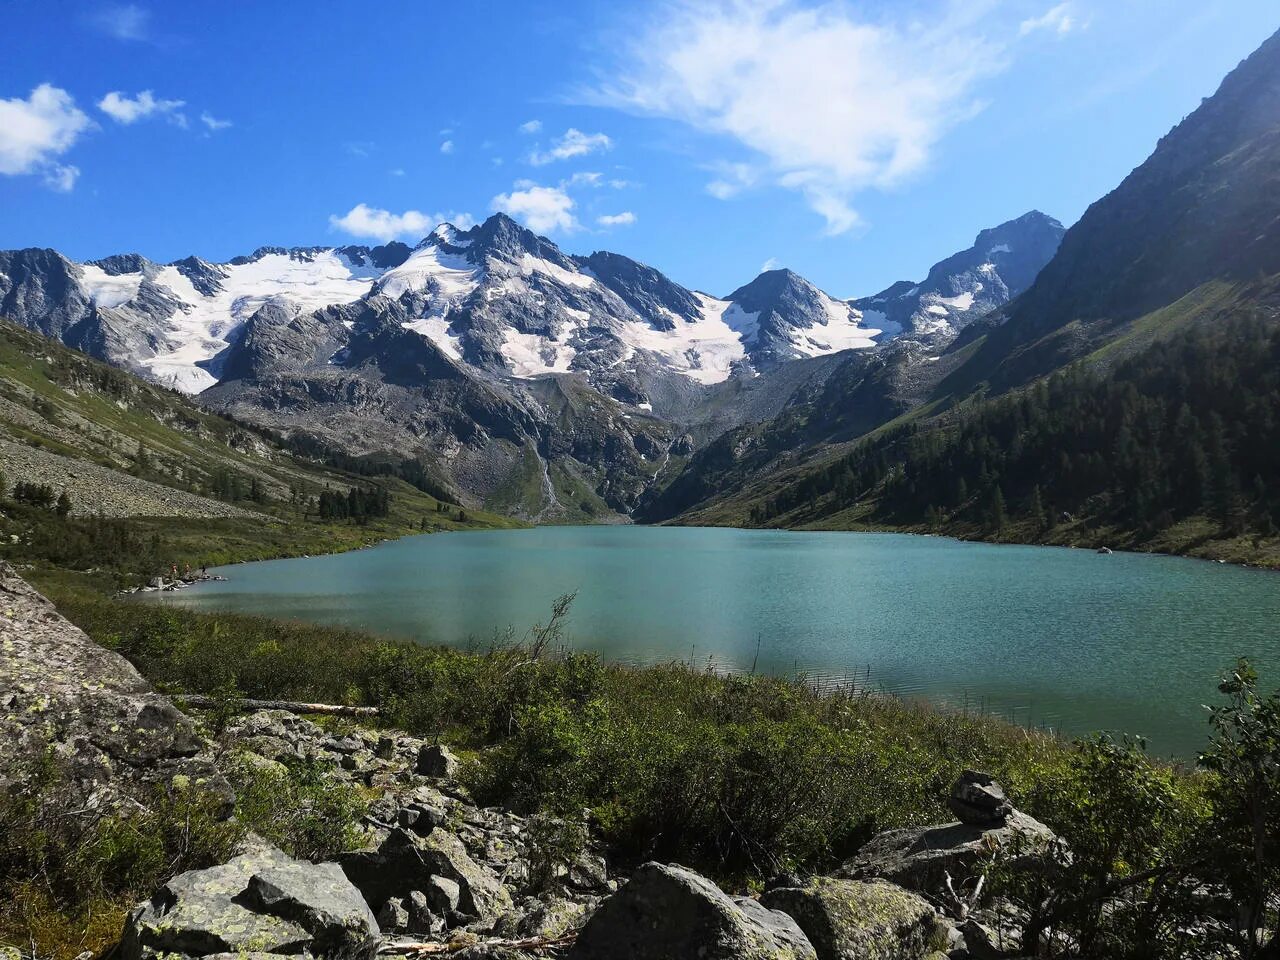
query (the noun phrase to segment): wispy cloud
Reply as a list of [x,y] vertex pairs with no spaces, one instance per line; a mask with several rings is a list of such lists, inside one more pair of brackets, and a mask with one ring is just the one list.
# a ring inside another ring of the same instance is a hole
[[446,139],[440,145],[439,149],[440,153],[448,155],[454,153],[455,149],[454,140]]
[[828,233],[844,232],[859,222],[852,201],[862,189],[891,187],[924,170],[944,133],[976,112],[976,83],[1002,68],[1001,47],[984,36],[991,0],[950,1],[933,18],[863,18],[852,4],[829,0],[816,6],[783,0],[680,0],[661,7],[607,74],[615,79],[578,97],[586,102],[681,121],[698,130],[730,138],[752,154],[749,162],[717,175],[707,187],[714,196],[729,197],[756,183],[772,183],[798,191],[825,220]]
[[366,158],[372,155],[376,148],[376,144],[369,141],[348,141],[343,144],[343,149],[350,155],[361,158]]
[[89,18],[93,26],[115,39],[130,41],[144,41],[150,39],[150,12],[135,4],[112,4],[104,7]]
[[207,127],[210,132],[216,132],[233,127],[232,121],[228,120],[219,119],[215,117],[206,110],[201,113],[200,118],[201,122]]
[[578,229],[580,225],[573,213],[576,203],[563,186],[544,186],[526,180],[517,182],[511,192],[498,194],[491,200],[491,209],[509,214],[537,233],[568,232]]
[[1023,36],[1038,32],[1051,32],[1060,37],[1065,36],[1079,29],[1084,29],[1087,24],[1081,21],[1075,13],[1071,2],[1063,2],[1049,9],[1041,16],[1022,20],[1018,32]]
[[603,133],[587,134],[575,128],[570,128],[545,151],[537,148],[529,155],[529,162],[537,166],[549,164],[559,160],[564,160],[587,155],[599,151],[611,149],[613,143],[610,137]]
[[464,213],[439,213],[429,214],[412,209],[397,213],[359,203],[344,215],[331,215],[329,219],[331,228],[340,230],[355,237],[374,239],[387,242],[403,236],[421,238],[441,223],[450,222],[462,229],[466,229],[474,224],[474,218]]
[[98,108],[119,123],[128,125],[152,116],[165,116],[172,122],[184,128],[188,125],[186,116],[180,110],[186,105],[184,100],[157,99],[151,90],[144,90],[132,98],[122,92],[116,91],[109,92],[97,104]]
[[760,272],[764,273],[779,269],[782,265],[781,261],[775,257],[770,257],[760,266]]
[[630,211],[625,211],[615,214],[598,216],[596,221],[599,225],[604,227],[627,226],[633,225],[636,221],[636,215]]
[[541,120],[533,119],[519,125],[518,129],[522,134],[531,135],[539,133],[542,129],[543,125]]
[[0,99],[0,175],[39,174],[51,189],[66,192],[73,188],[80,171],[76,166],[62,164],[55,159],[70,150],[82,133],[94,125],[89,117],[75,105],[74,99],[67,91],[46,83],[35,88],[27,98]]

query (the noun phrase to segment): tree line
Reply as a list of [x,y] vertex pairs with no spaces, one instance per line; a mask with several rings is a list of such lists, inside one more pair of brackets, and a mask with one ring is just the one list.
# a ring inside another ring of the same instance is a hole
[[763,524],[796,510],[808,520],[873,499],[875,519],[904,524],[963,519],[998,529],[1011,518],[1029,519],[1043,531],[1065,518],[1111,523],[1148,537],[1192,515],[1212,518],[1226,535],[1272,536],[1280,522],[1280,503],[1273,479],[1280,475],[1280,328],[1260,317],[1250,316],[1198,328],[1157,343],[1105,373],[1077,366],[1010,396],[968,402],[942,423],[905,426],[857,446],[851,453],[804,477],[752,511],[752,521]]

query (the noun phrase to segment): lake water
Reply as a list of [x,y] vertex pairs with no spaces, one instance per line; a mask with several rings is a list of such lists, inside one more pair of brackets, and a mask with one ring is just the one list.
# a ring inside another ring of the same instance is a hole
[[512,625],[520,632],[547,615],[558,594],[577,592],[570,623],[571,645],[628,663],[689,659],[721,669],[800,673],[829,682],[852,678],[906,697],[923,697],[952,707],[987,710],[1025,724],[1076,734],[1101,729],[1145,735],[1154,752],[1189,756],[1205,742],[1205,704],[1214,702],[1216,677],[1240,655],[1252,656],[1270,685],[1280,684],[1280,574],[1177,558],[1025,546],[999,546],[903,535],[613,526],[422,535],[347,554],[231,566],[220,570],[230,580],[148,598],[198,609],[238,611],[351,626],[426,643],[465,644]]

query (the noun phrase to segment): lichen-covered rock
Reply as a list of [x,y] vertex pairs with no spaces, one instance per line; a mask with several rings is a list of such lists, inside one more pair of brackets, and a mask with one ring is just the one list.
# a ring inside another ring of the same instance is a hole
[[945,929],[938,923],[934,908],[921,897],[886,882],[866,882],[817,877],[802,886],[775,888],[763,894],[760,901],[763,906],[786,913],[793,918],[815,949],[818,960],[919,960],[946,943]]
[[647,863],[615,894],[605,900],[583,928],[569,954],[570,960],[689,960],[814,960],[814,949],[790,916],[767,908],[750,899],[729,897],[709,880],[681,866]]
[[1041,859],[1054,848],[1056,837],[1048,827],[1028,815],[1014,809],[1000,827],[988,828],[956,822],[944,825],[893,830],[882,833],[871,840],[837,872],[840,877],[855,879],[882,878],[911,890],[927,893],[939,893],[945,889],[946,875],[950,875],[956,885],[981,873],[983,864],[999,851],[1003,854],[1006,865],[1015,864],[1019,858]]
[[250,878],[243,898],[253,909],[297,923],[312,936],[311,952],[330,957],[363,955],[377,938],[379,928],[366,902],[336,863],[313,864],[305,861],[280,860],[257,871]]
[[165,883],[155,895],[129,913],[121,945],[122,960],[139,960],[175,954],[199,958],[223,953],[312,954],[344,960],[366,960],[376,953],[380,932],[366,904],[334,864],[315,865],[291,859],[277,850],[240,856],[220,866],[184,873]]
[[179,785],[207,790],[223,798],[224,809],[229,813],[233,799],[226,781],[216,769],[192,723],[165,697],[157,693],[123,657],[98,645],[56,611],[52,604],[20,578],[9,564],[0,561],[0,785],[23,776],[26,762],[51,752],[71,779],[63,798],[68,804],[104,806],[122,797],[145,801],[151,789]]
[[458,884],[460,892],[458,909],[486,921],[495,919],[512,908],[512,898],[497,876],[474,861],[458,838],[437,828],[421,841],[424,860],[433,875],[451,880]]

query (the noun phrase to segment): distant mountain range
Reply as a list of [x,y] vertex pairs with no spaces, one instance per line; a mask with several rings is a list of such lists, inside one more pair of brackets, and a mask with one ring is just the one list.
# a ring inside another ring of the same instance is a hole
[[914,292],[890,305],[836,299],[789,270],[770,270],[722,298],[684,288],[653,268],[612,252],[573,257],[500,213],[466,232],[445,224],[415,246],[266,248],[218,265],[193,257],[162,266],[133,253],[78,264],[50,249],[0,252],[0,315],[244,419],[356,453],[384,450],[422,457],[465,500],[531,518],[587,519],[630,513],[680,469],[693,450],[730,427],[777,414],[799,391],[816,389],[847,355],[873,355],[902,338],[937,349],[980,314],[1020,293],[1052,254],[1063,227],[1043,214],[1033,213],[981,234],[975,247],[936,266]]
[[[868,325],[902,324],[905,332],[873,354],[851,356],[808,395],[798,395],[775,416],[729,429],[700,449],[680,474],[641,505],[644,520],[842,528],[883,524],[998,538],[1017,523],[1017,538],[1077,543],[1095,541],[1271,563],[1258,552],[1280,526],[1280,438],[1275,427],[1280,399],[1280,63],[1279,33],[1233,71],[1211,97],[1159,142],[1151,156],[1066,233],[1046,266],[1021,265],[1027,289],[960,325],[933,325],[934,304],[968,304],[968,292],[942,283],[900,284],[856,305]],[[939,270],[981,282],[1001,228]]]
[[[80,264],[43,248],[0,253],[0,315],[308,447],[345,455],[385,452],[415,459],[451,499],[529,519],[766,523],[777,526],[923,523],[981,530],[995,500],[1017,499],[996,511],[1043,513],[1045,496],[1112,529],[1152,529],[1205,506],[1191,491],[1153,495],[1105,485],[1107,456],[1148,477],[1173,446],[1214,494],[1218,517],[1263,516],[1270,466],[1245,453],[1252,441],[1229,433],[1254,415],[1176,392],[1230,369],[1230,401],[1271,394],[1258,366],[1229,353],[1266,338],[1247,323],[1275,321],[1280,287],[1280,35],[1248,59],[1114,191],[1094,204],[1071,230],[1037,211],[980,232],[972,246],[934,265],[920,281],[900,281],[869,297],[841,301],[789,270],[768,270],[723,298],[684,288],[653,268],[611,251],[573,257],[500,213],[467,231],[445,224],[416,245],[273,248],[217,264],[193,257],[163,266],[132,253]],[[1171,348],[1178,335],[1221,328],[1222,333]],[[1076,425],[1044,404],[1048,394],[1075,411]],[[1105,447],[1069,454],[1086,434]],[[1195,407],[1215,408],[1201,423]],[[1093,401],[1118,396],[1105,411]]]

